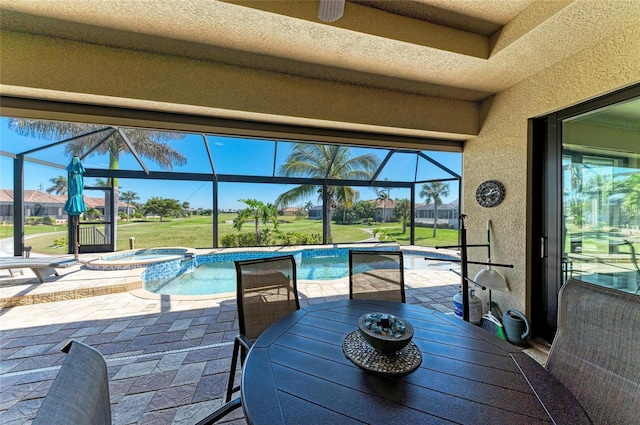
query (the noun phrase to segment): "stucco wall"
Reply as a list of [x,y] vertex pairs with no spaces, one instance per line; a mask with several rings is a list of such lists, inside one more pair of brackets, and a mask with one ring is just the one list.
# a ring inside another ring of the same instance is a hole
[[[528,190],[531,184],[528,170],[532,167],[528,137],[528,119],[565,108],[625,86],[640,81],[640,27],[629,28],[591,48],[583,51],[498,94],[486,102],[482,111],[483,123],[479,135],[465,143],[463,159],[463,205],[462,212],[468,216],[466,221],[469,243],[482,243],[486,241],[486,221],[492,219],[492,260],[496,262],[514,264],[514,269],[498,269],[507,278],[511,292],[492,292],[492,299],[503,308],[516,308],[530,315],[529,278],[527,271],[527,258],[539,253],[528,251],[530,236],[528,230],[529,218],[536,201],[528,198]],[[493,208],[484,208],[475,203],[475,191],[480,183],[491,179],[500,180],[506,187],[506,197],[503,203]],[[481,249],[471,249],[470,259],[484,261],[485,252]],[[474,277],[480,266],[469,266],[469,275]],[[486,301],[488,295],[480,294]]]
[[396,92],[252,69],[181,57],[142,52],[0,30],[2,40],[0,84],[8,86],[3,92],[29,97],[29,89],[48,90],[49,94],[36,93],[37,96],[48,96],[56,92],[68,93],[64,100],[88,101],[86,95],[104,97],[101,102],[113,104],[120,99],[160,102],[171,106],[174,112],[190,113],[188,107],[213,108],[208,112],[218,115],[236,112],[247,114],[263,115],[262,120],[273,122],[284,122],[293,118],[324,121],[338,128],[344,128],[344,124],[381,127],[402,132],[407,129],[432,132],[445,138],[447,134],[476,135],[478,126],[478,106],[475,102]]

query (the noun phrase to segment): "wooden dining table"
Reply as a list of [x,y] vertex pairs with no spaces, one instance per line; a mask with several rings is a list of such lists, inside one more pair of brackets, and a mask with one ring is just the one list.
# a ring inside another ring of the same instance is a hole
[[[242,403],[247,422],[255,425],[300,424],[445,424],[449,423],[468,424],[589,424],[589,419],[574,396],[543,367],[517,347],[498,338],[488,331],[455,317],[420,306],[374,300],[342,300],[310,306],[281,319],[270,327],[255,341],[244,363],[241,387]],[[415,370],[404,374],[384,373],[356,365],[345,353],[343,342],[356,331],[359,316],[373,311],[398,316],[415,328],[411,346],[419,350],[420,363]]]

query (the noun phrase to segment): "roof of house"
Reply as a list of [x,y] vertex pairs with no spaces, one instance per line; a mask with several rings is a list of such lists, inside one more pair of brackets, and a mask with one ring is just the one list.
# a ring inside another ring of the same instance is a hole
[[[65,204],[67,200],[67,195],[56,195],[37,190],[24,190],[24,203],[41,204]],[[105,202],[104,198],[98,197],[91,197],[83,196],[85,203],[88,208],[104,208]],[[13,203],[14,199],[14,191],[11,189],[0,189],[0,202],[5,203]],[[119,201],[118,204],[119,207],[126,208],[126,203]]]
[[[439,204],[438,207],[439,210],[452,209],[457,209],[459,206],[459,200],[457,199],[445,204]],[[432,210],[434,209],[434,205],[435,204],[432,203],[428,204],[423,204],[419,206],[416,206],[416,210]]]
[[386,209],[395,207],[395,201],[392,199],[388,199],[382,200],[378,199],[374,199],[372,200],[367,201],[373,203],[374,203],[376,208],[384,208]]
[[[53,204],[64,203],[66,202],[66,196],[59,196],[51,194],[37,190],[24,190],[24,202],[27,203]],[[14,191],[10,189],[0,189],[0,202],[13,202],[14,198]]]

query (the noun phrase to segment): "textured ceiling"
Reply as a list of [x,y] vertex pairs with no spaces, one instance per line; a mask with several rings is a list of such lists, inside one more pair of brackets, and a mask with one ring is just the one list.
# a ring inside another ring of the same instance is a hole
[[[597,0],[347,0],[343,18],[328,24],[317,19],[318,1],[271,1],[157,0],[71,0],[39,1],[0,0],[2,29],[40,34],[98,44],[188,57],[379,88],[454,99],[478,101],[497,93],[633,24],[640,12],[636,0],[601,1]],[[580,4],[590,4],[588,15]]]

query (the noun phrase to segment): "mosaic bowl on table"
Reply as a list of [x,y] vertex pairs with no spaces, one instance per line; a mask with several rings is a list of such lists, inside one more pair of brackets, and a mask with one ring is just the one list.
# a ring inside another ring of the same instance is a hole
[[393,376],[402,375],[412,372],[421,364],[422,356],[417,346],[411,341],[414,331],[412,326],[404,320],[398,317],[384,313],[369,313],[360,317],[358,323],[358,329],[348,334],[343,341],[343,353],[356,365],[368,371],[379,374]]
[[413,336],[414,330],[412,325],[399,317],[390,314],[377,312],[375,313],[367,313],[361,316],[358,320],[358,328],[363,338],[374,348],[384,354],[388,354],[396,352],[404,348],[411,340]]

